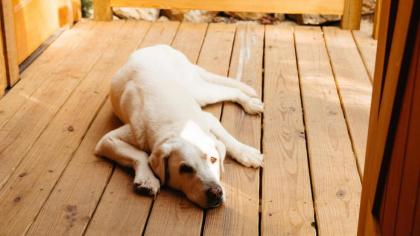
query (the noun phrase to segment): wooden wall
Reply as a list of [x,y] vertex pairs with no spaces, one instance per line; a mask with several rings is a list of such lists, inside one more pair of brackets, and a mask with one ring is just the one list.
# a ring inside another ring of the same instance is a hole
[[80,1],[72,0],[13,0],[13,10],[16,34],[17,56],[18,63],[21,63],[25,59],[45,41],[50,36],[61,27],[71,24],[80,16],[78,12],[81,12],[76,8],[80,6]]

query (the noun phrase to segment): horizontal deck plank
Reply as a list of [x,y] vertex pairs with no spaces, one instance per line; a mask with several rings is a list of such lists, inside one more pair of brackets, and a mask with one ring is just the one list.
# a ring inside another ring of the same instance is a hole
[[[109,90],[109,80],[131,51],[127,49],[128,44],[124,40],[125,35],[134,32],[130,24],[118,22],[114,23],[106,23],[107,29],[102,29],[106,32],[113,32],[113,37],[111,37],[106,49],[97,42],[95,47],[90,42],[86,42],[91,49],[80,53],[80,57],[88,57],[98,46],[103,52],[97,53],[99,57],[95,64],[86,77],[75,90],[54,118],[49,122],[48,126],[32,146],[25,157],[4,187],[0,192],[0,207],[2,211],[0,217],[0,234],[13,235],[19,235],[26,232],[38,213],[76,149],[79,145],[98,109],[103,102]],[[66,77],[66,72],[61,75]],[[46,90],[53,90],[53,87]],[[55,98],[50,96],[50,100]]]
[[314,209],[312,201],[311,187],[306,147],[305,132],[301,103],[299,83],[292,27],[266,26],[265,39],[265,54],[264,101],[265,105],[264,118],[263,147],[265,158],[262,179],[262,235],[315,235],[314,220]]
[[[97,142],[106,132],[116,128],[120,124],[117,119],[113,114],[109,103],[106,103],[89,129],[80,146],[53,190],[30,229],[27,235],[62,235],[66,234],[75,235],[81,235],[85,230],[90,220],[112,172],[112,164],[96,157],[93,152]],[[150,26],[150,23],[144,22],[134,23],[130,22],[131,26],[126,26],[131,29],[130,33],[126,33],[122,39],[118,49],[118,54],[113,57],[112,62],[117,65],[121,65],[132,51],[137,48]],[[110,62],[102,61],[105,65]],[[101,81],[101,83],[108,83],[108,81]]]
[[319,27],[295,27],[295,36],[299,73],[301,82],[304,116],[307,133],[308,150],[309,156],[318,232],[322,235],[355,235],[357,231],[358,214],[361,188],[357,167],[339,98],[328,56],[322,32]]
[[[133,191],[133,177],[129,175],[118,166],[112,175],[90,224],[85,235],[140,235],[144,230],[153,201],[152,197],[140,196]],[[146,47],[158,44],[171,44],[179,26],[179,22],[156,22],[151,27],[141,44],[140,47]],[[113,215],[108,213],[113,211]]]
[[352,31],[354,38],[360,52],[361,56],[368,72],[371,80],[373,82],[375,68],[376,56],[377,44],[377,40],[373,39],[372,36],[367,34],[366,32],[358,30],[354,30],[356,31]]
[[[259,169],[248,168],[240,165],[227,157],[225,161],[225,171],[222,178],[226,196],[225,202],[222,206],[207,211],[204,228],[204,235],[258,235],[259,213]],[[264,26],[247,24],[240,24],[237,29],[229,73],[230,77],[239,77],[240,80],[254,87],[260,96],[262,92],[262,73],[263,51]],[[239,140],[260,150],[261,124],[261,117],[247,115],[241,108],[234,104],[230,103],[226,103],[223,108],[222,123],[226,130]]]
[[[30,97],[26,98],[22,104],[12,102],[19,107],[16,112],[0,129],[0,160],[2,164],[0,167],[0,189],[2,188],[29,150],[33,144],[75,89],[86,76],[101,56],[103,51],[109,44],[111,37],[105,37],[107,35],[107,31],[116,33],[120,28],[112,26],[121,26],[120,22],[110,24],[101,24],[91,30],[84,32],[90,35],[85,39],[85,43],[76,51],[67,57],[63,63],[55,67],[53,61],[49,62],[50,71],[45,69],[43,74],[38,75],[42,77],[50,77]],[[104,41],[96,42],[97,37],[104,37]],[[8,99],[8,95],[3,99]],[[95,43],[95,47],[91,46]]]
[[372,86],[367,72],[353,39],[351,32],[339,29],[338,27],[324,27],[323,29],[326,45],[335,77],[343,108],[345,113],[349,131],[353,145],[357,160],[359,172],[362,178],[363,175],[366,149],[371,97],[372,91]]
[[[163,188],[157,196],[152,209],[144,235],[199,235],[200,233],[203,215],[203,211],[185,198],[184,196],[174,193]],[[207,24],[199,24],[187,23],[183,22],[180,26],[173,42],[172,47],[183,52],[192,63],[196,63],[198,58],[207,29]],[[167,227],[162,227],[163,224]]]

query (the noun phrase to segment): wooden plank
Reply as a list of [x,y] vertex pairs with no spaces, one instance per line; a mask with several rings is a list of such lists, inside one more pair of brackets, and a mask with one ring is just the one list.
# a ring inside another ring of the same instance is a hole
[[94,19],[100,21],[108,21],[112,20],[112,11],[110,3],[111,3],[111,0],[93,0],[94,8]]
[[[138,195],[132,191],[133,182],[133,178],[120,168],[116,168],[97,207],[97,209],[89,226],[86,232],[87,235],[139,235],[144,229],[150,209],[152,205],[152,198]],[[140,46],[145,47],[157,44],[170,44],[174,37],[179,26],[179,22],[156,22],[149,31]]]
[[45,41],[50,36],[61,27],[72,22],[71,2],[68,0],[57,0],[53,1],[49,0],[33,0],[29,1],[25,0],[13,0],[13,9],[12,13],[15,21],[17,56],[17,63],[21,63]]
[[377,44],[377,40],[374,39],[370,36],[364,32],[360,31],[352,31],[355,41],[360,52],[362,58],[370,77],[371,81],[373,82],[375,68],[376,56]]
[[[145,230],[145,235],[167,235],[171,234],[178,235],[199,235],[201,230],[201,226],[203,215],[203,211],[185,198],[185,196],[175,194],[163,188],[157,196]],[[207,24],[182,23],[172,44],[173,47],[183,52],[192,63],[196,63],[207,29]],[[165,224],[165,228],[161,226]]]
[[7,78],[6,63],[5,59],[6,55],[3,49],[4,47],[2,27],[2,20],[0,16],[0,98],[4,95],[6,87],[8,86]]
[[346,29],[359,29],[360,27],[361,16],[362,4],[362,0],[345,0],[344,2],[344,6],[343,15],[341,21],[341,28]]
[[374,20],[373,28],[372,37],[377,40],[379,36],[379,25],[381,21],[381,9],[383,5],[383,0],[377,0],[376,3],[375,9]]
[[307,136],[309,156],[318,232],[322,235],[356,235],[360,195],[361,188],[356,163],[337,91],[322,33],[319,27],[295,27],[295,37],[299,71],[301,82],[303,106]]
[[265,37],[265,52],[264,95],[265,107],[263,124],[264,130],[263,136],[264,164],[262,179],[262,222],[261,231],[262,235],[315,235],[314,212],[312,200],[310,178],[308,163],[302,110],[301,105],[300,92],[292,27],[266,26]]
[[366,150],[367,136],[372,88],[370,80],[354,41],[350,31],[342,30],[336,27],[324,27],[323,30],[327,48],[331,61],[332,68],[334,73],[341,100],[354,150],[356,155],[359,172],[361,177],[363,176]]
[[[26,98],[25,101],[13,116],[0,128],[0,159],[3,163],[0,167],[0,189],[4,185],[17,166],[24,157],[44,129],[80,82],[92,68],[92,67],[101,56],[103,52],[107,47],[111,39],[105,37],[109,33],[118,32],[118,28],[122,23],[116,22],[108,25],[103,23],[90,32],[89,38],[79,49],[80,51],[74,53],[63,63],[59,66],[55,67],[53,62],[50,64],[52,72],[42,76],[50,76],[49,81],[43,84],[38,89],[32,96]],[[105,40],[96,43],[98,37]],[[92,47],[94,41],[96,46]]]
[[0,100],[0,124],[0,128],[12,118],[13,116],[33,94],[41,85],[50,81],[55,77],[50,75],[55,70],[51,68],[61,68],[62,63],[75,58],[71,55],[77,53],[77,47],[91,36],[88,32],[93,28],[94,24],[88,21],[86,22],[80,22],[71,29],[66,31],[37,58],[22,74],[22,80],[14,86],[14,89],[10,90],[5,97]]
[[[98,202],[107,184],[112,172],[112,164],[96,157],[92,151],[96,145],[98,140],[106,133],[113,129],[117,128],[120,124],[112,113],[111,104],[107,102],[101,110],[86,135],[77,151],[64,172],[36,219],[29,230],[28,235],[44,235],[48,234],[61,235],[65,234],[74,235],[81,235],[85,230],[92,216]],[[118,52],[112,60],[116,65],[120,65],[126,61],[127,57],[134,49],[138,47],[146,32],[151,25],[146,22],[128,22],[131,32],[127,33],[118,48]],[[100,62],[106,65],[108,61]]]
[[[225,170],[222,180],[226,194],[226,200],[224,204],[218,208],[207,211],[204,229],[204,235],[258,235],[259,213],[259,169],[247,168],[242,166],[228,158],[225,162]],[[254,87],[261,96],[262,88],[262,72],[263,50],[264,26],[247,24],[238,25],[229,74],[232,78],[238,76],[240,80]],[[241,141],[256,148],[260,149],[261,125],[261,117],[246,115],[244,111],[236,105],[230,103],[224,105],[222,119],[222,123],[227,130]]]
[[[131,24],[116,21],[111,23],[106,23],[107,28],[102,28],[102,30],[113,36],[105,48],[96,45],[104,52],[100,53],[94,52],[101,56],[85,78],[45,129],[30,149],[0,193],[0,209],[2,209],[0,216],[0,234],[13,235],[22,234],[26,232],[41,208],[79,145],[98,109],[103,102],[109,90],[109,80],[119,67],[126,59],[131,51],[124,52],[123,47],[128,44],[125,39],[127,34],[132,34],[134,30]],[[80,52],[81,57],[88,57],[95,49],[93,45],[86,42],[91,48],[84,53]],[[100,31],[95,35],[100,38]],[[64,72],[61,76],[65,76]]]
[[[381,166],[386,148],[391,119],[394,108],[394,102],[396,99],[396,93],[399,82],[401,66],[404,67],[403,61],[407,39],[408,28],[414,26],[408,23],[411,19],[414,12],[414,0],[403,0],[396,2],[384,1],[382,7],[377,58],[375,76],[373,90],[371,112],[369,125],[367,150],[366,152],[368,157],[365,166],[365,174],[370,173],[363,180],[363,191],[361,200],[359,228],[359,233],[363,233],[367,235],[372,235],[379,232],[378,225],[375,217],[372,212]],[[394,25],[389,23],[394,21]],[[398,3],[398,6],[393,6]]]
[[146,7],[166,9],[194,9],[214,11],[231,11],[246,12],[289,13],[330,14],[343,15],[344,4],[345,0],[310,0],[312,1],[304,0],[297,0],[293,1],[285,0],[267,0],[263,1],[245,0],[202,0],[198,1],[194,0],[111,0],[111,7]]
[[6,46],[5,50],[6,58],[6,63],[8,82],[8,86],[13,86],[19,79],[19,70],[18,65],[19,61],[18,56],[18,46],[16,40],[17,40],[15,31],[18,24],[15,24],[14,12],[13,9],[12,0],[2,0],[2,4],[0,4],[0,10],[3,15],[2,27],[4,38],[4,42]]

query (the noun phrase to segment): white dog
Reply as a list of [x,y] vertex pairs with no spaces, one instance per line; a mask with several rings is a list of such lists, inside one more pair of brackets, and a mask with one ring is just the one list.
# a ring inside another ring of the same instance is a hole
[[259,150],[241,143],[229,134],[215,117],[208,113],[201,110],[203,106],[224,101],[231,101],[239,103],[248,113],[255,114],[263,112],[263,104],[257,97],[255,90],[249,86],[238,81],[210,73],[192,63],[180,52],[168,46],[160,45],[137,50],[114,77],[111,86],[110,98],[115,113],[125,125],[106,134],[98,143],[95,150],[97,155],[108,157],[122,165],[134,168],[135,172],[134,187],[137,192],[152,195],[156,195],[161,185],[165,184],[184,193],[193,202],[204,208],[215,207],[221,204],[224,198],[220,180],[220,172],[223,168],[223,162],[226,152],[234,159],[245,166],[258,168],[263,165],[263,156]]

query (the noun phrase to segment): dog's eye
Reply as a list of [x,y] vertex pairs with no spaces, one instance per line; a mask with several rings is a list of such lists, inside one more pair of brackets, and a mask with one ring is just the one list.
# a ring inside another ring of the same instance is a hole
[[186,164],[181,164],[180,168],[179,169],[180,173],[193,173],[194,171],[193,167],[190,166]]
[[214,157],[210,157],[210,159],[211,163],[215,163],[217,160],[218,159]]

